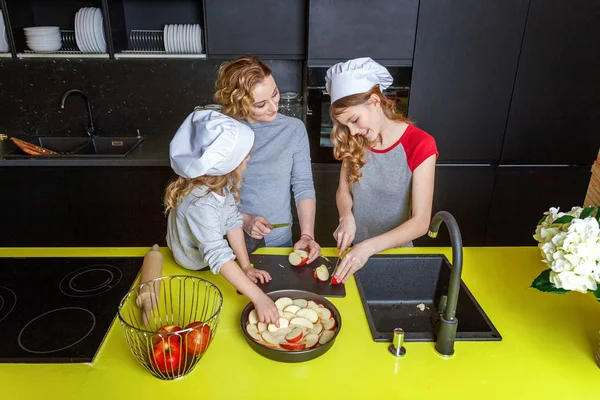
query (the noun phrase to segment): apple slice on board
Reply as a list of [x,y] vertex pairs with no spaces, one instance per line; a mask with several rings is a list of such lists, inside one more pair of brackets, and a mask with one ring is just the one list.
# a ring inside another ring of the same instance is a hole
[[247,331],[250,336],[256,341],[261,341],[262,339],[260,334],[256,325],[250,324],[248,324],[246,328]]
[[317,311],[318,315],[321,320],[327,320],[331,318],[332,314],[330,310],[328,308],[322,307]]
[[296,317],[289,321],[290,325],[294,325],[311,329],[315,326],[308,319],[300,317]]
[[319,341],[319,336],[315,334],[309,334],[304,337],[303,341],[306,345],[306,348],[310,349],[316,347]]
[[325,330],[329,330],[331,331],[335,330],[336,324],[335,320],[334,318],[330,318],[330,319],[322,321],[321,321]]
[[301,266],[305,264],[308,260],[308,254],[306,251],[302,250],[294,250],[293,252],[289,254],[288,259],[289,263],[294,266]]
[[297,327],[285,336],[285,340],[290,343],[296,343],[300,341],[304,336],[304,333],[302,328],[301,327]]
[[286,343],[284,342],[280,344],[281,348],[292,351],[296,351],[303,350],[306,346],[306,344],[302,342],[296,343]]
[[326,330],[321,335],[319,339],[319,344],[323,345],[324,344],[325,344],[331,340],[335,334],[335,332]]
[[326,266],[325,265],[321,265],[314,270],[314,277],[320,281],[323,282],[327,282],[325,281],[329,280],[330,275],[328,270]]
[[300,306],[294,305],[293,304],[288,306],[282,311],[287,312],[289,312],[295,314],[302,308],[298,307]]
[[251,324],[257,324],[259,321],[258,315],[255,309],[253,309],[249,314],[248,319],[248,323]]
[[302,317],[308,319],[312,324],[319,322],[319,317],[316,311],[309,308],[304,308],[297,311],[296,316],[298,317]]
[[293,303],[293,301],[291,298],[287,297],[282,297],[278,299],[275,302],[276,307],[281,310],[284,310],[285,308]]
[[320,335],[320,334],[324,329],[322,324],[320,323],[316,323],[313,328],[309,330],[308,334]]
[[280,328],[286,328],[289,326],[290,322],[288,319],[281,317],[279,319],[279,328],[274,324],[270,323],[267,328],[269,332],[274,332],[278,330]]
[[307,300],[303,299],[294,299],[292,303],[300,308],[306,308],[308,303]]

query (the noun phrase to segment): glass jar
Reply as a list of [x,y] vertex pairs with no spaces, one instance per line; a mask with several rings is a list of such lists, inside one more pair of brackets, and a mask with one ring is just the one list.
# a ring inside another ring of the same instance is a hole
[[301,100],[298,93],[294,92],[281,93],[278,112],[282,114],[290,117],[294,117],[300,119],[302,118],[302,109]]

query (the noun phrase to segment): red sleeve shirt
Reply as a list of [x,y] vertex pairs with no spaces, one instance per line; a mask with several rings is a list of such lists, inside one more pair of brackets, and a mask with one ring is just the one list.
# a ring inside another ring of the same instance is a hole
[[405,151],[409,168],[411,172],[412,172],[428,158],[433,155],[439,156],[435,140],[431,135],[413,125],[409,125],[404,133],[396,143],[386,149],[381,150],[371,149],[374,153],[387,153],[396,147],[401,144]]

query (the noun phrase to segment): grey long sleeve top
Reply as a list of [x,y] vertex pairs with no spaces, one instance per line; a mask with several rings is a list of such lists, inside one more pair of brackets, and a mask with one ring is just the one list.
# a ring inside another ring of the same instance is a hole
[[167,228],[167,243],[172,252],[176,262],[187,269],[199,270],[208,266],[214,274],[218,274],[222,265],[228,260],[235,260],[235,256],[225,237],[226,233],[233,229],[242,227],[242,217],[235,204],[235,198],[230,192],[229,188],[225,188],[223,197],[213,192],[207,193],[207,187],[199,186],[185,196],[179,205],[169,213]]

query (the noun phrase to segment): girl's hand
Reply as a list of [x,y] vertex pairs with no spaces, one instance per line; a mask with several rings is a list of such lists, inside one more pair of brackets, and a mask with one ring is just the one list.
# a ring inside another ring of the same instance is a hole
[[302,250],[307,250],[309,253],[307,264],[312,262],[320,255],[321,249],[320,245],[316,241],[311,238],[306,236],[302,236],[298,242],[297,241],[293,248],[295,250],[301,249]]
[[365,265],[369,258],[374,253],[370,247],[363,242],[362,242],[352,248],[344,257],[341,261],[333,277],[339,282],[344,283],[349,279],[349,277]]
[[338,226],[333,235],[337,242],[337,247],[339,251],[338,256],[340,256],[352,243],[355,237],[356,231],[356,227],[355,220],[352,214],[340,218]]
[[270,223],[264,218],[260,216],[253,216],[243,214],[243,229],[247,234],[253,238],[257,239],[261,239],[267,235],[271,232]]
[[244,269],[245,273],[252,282],[256,284],[256,283],[261,282],[259,283],[264,283],[268,282],[272,280],[272,278],[268,272],[266,271],[250,267],[248,267]]
[[260,321],[267,324],[272,323],[279,327],[279,312],[274,302],[267,296],[264,293],[259,299],[253,302],[255,308],[257,312],[259,320]]

